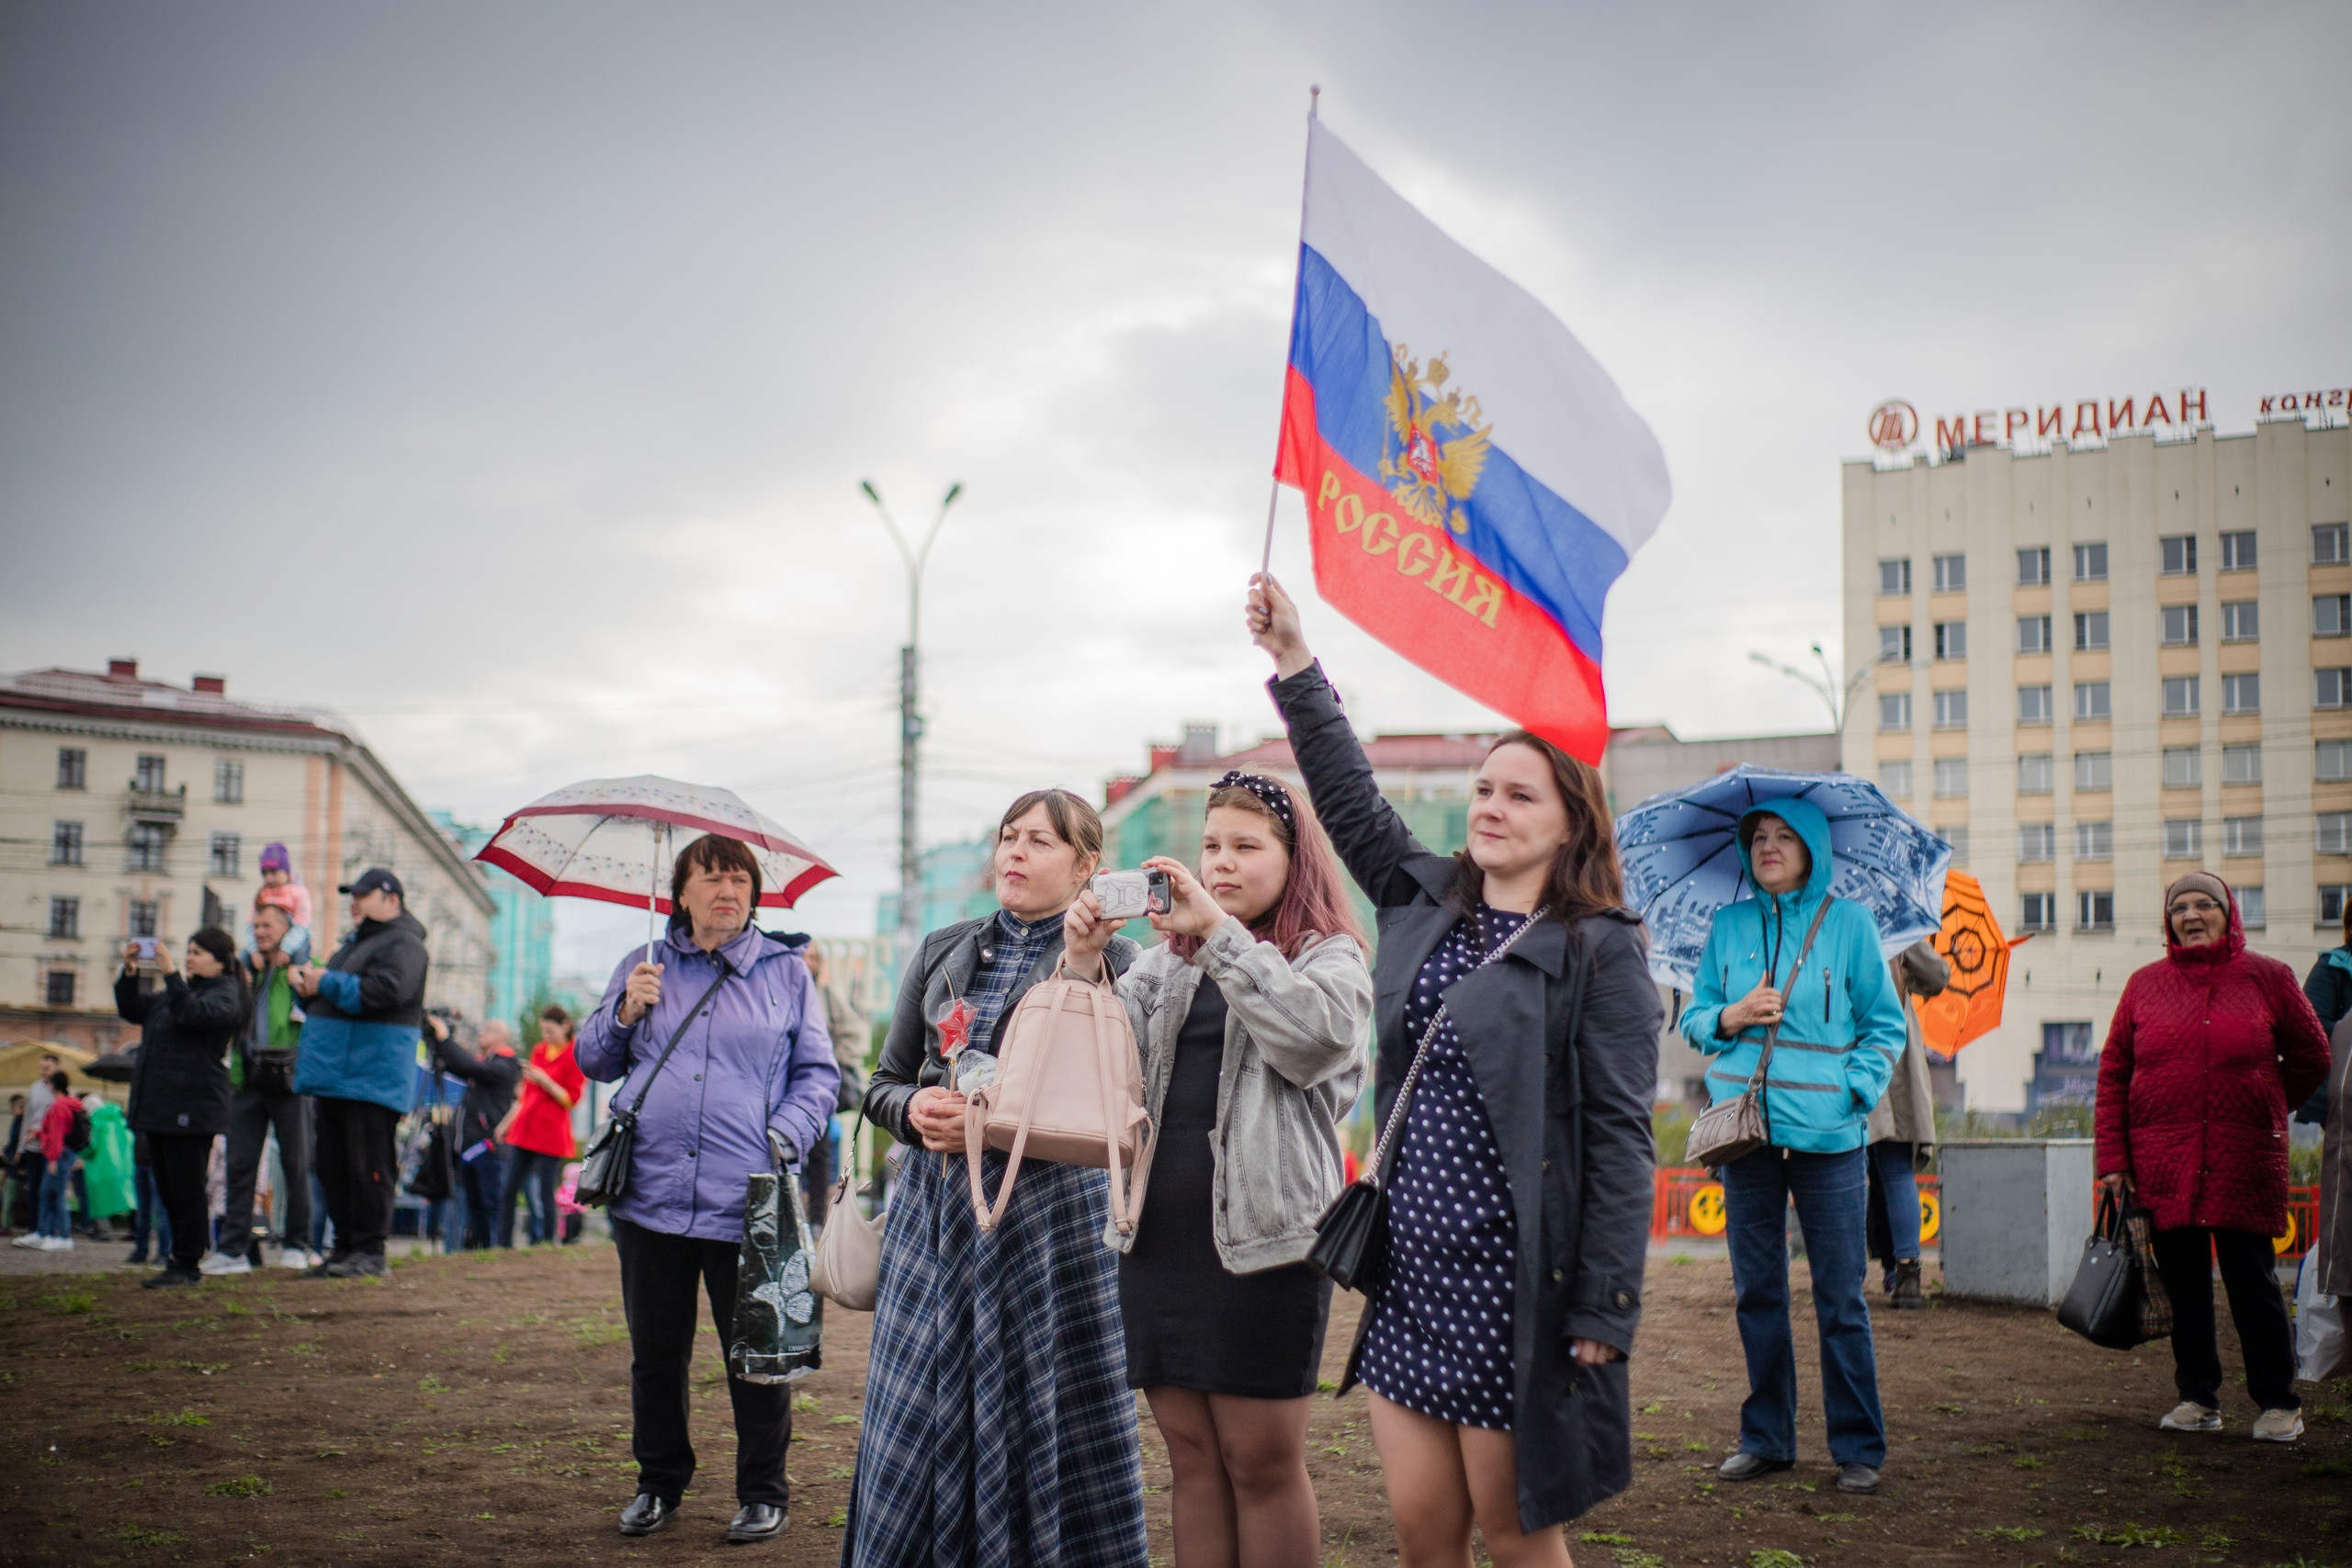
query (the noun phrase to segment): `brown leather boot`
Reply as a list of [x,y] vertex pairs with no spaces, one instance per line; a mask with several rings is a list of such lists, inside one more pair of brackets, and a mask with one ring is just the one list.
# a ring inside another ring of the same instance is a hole
[[1898,1261],[1895,1267],[1895,1274],[1891,1294],[1891,1306],[1896,1310],[1923,1310],[1926,1304],[1922,1288],[1921,1263],[1916,1259]]

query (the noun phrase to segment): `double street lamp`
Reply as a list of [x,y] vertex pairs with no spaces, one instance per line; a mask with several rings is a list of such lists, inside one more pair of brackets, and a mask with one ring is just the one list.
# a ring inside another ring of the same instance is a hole
[[917,820],[919,791],[919,743],[923,724],[919,713],[919,675],[918,654],[922,575],[929,555],[948,513],[964,489],[960,482],[951,485],[939,504],[938,513],[918,547],[911,547],[871,479],[863,479],[859,486],[880,517],[906,567],[908,578],[908,632],[900,655],[900,900],[898,951],[901,963],[910,959],[921,936],[923,898]]

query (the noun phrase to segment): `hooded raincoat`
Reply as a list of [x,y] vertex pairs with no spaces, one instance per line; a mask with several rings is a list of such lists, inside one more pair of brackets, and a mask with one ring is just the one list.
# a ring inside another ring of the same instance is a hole
[[1838,899],[1828,908],[1793,989],[1787,983],[1835,873],[1828,824],[1817,807],[1792,797],[1745,814],[1738,829],[1739,855],[1752,883],[1747,843],[1757,818],[1777,816],[1804,841],[1812,863],[1804,886],[1785,896],[1758,891],[1717,911],[1700,963],[1692,999],[1680,1020],[1683,1035],[1698,1051],[1719,1057],[1706,1076],[1713,1102],[1744,1093],[1758,1063],[1767,1031],[1754,1025],[1729,1041],[1716,1035],[1722,1011],[1767,979],[1786,991],[1783,1018],[1766,1088],[1766,1121],[1772,1145],[1812,1153],[1839,1153],[1865,1146],[1869,1113],[1882,1096],[1906,1045],[1905,1018],[1882,954],[1877,923],[1863,905]]

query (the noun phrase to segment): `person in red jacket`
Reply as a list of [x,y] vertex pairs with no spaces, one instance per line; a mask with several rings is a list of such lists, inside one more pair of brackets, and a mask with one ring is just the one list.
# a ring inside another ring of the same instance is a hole
[[2101,1055],[2096,1105],[2096,1162],[2108,1192],[2152,1210],[2157,1267],[2172,1301],[2176,1382],[2182,1402],[2159,1423],[2169,1431],[2219,1431],[2222,1370],[2216,1343],[2210,1259],[2217,1256],[2245,1360],[2248,1393],[2261,1408],[2251,1435],[2258,1440],[2290,1442],[2302,1432],[2289,1316],[2277,1281],[2272,1238],[2287,1226],[2288,1112],[2326,1077],[2330,1048],[2312,1009],[2287,964],[2247,951],[2236,901],[2222,879],[2199,871],[2176,879],[2165,895],[2167,957],[2135,971],[2124,987]]
[[529,1217],[528,1241],[534,1245],[559,1240],[561,1222],[555,1195],[564,1166],[578,1154],[571,1123],[572,1111],[585,1086],[585,1076],[575,1061],[572,1021],[566,1009],[551,1002],[542,1010],[539,1021],[540,1038],[522,1069],[523,1083],[514,1104],[502,1126],[501,1137],[509,1146],[509,1179],[503,1217],[511,1225],[513,1194],[519,1190],[526,1201]]

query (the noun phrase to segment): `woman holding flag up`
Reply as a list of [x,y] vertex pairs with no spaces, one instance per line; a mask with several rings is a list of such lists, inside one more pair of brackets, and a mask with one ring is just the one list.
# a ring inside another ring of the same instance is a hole
[[1253,580],[1247,622],[1277,667],[1271,685],[1316,809],[1345,864],[1378,909],[1376,1121],[1385,1127],[1417,1051],[1426,1050],[1388,1175],[1389,1262],[1372,1290],[1341,1389],[1363,1380],[1372,1390],[1372,1425],[1406,1564],[1462,1563],[1475,1522],[1496,1564],[1566,1565],[1563,1524],[1631,1483],[1627,1358],[1638,1322],[1655,1163],[1649,1122],[1661,1013],[1637,919],[1626,910],[1606,796],[1595,770],[1535,735],[1515,730],[1495,745],[1476,777],[1466,850],[1442,857],[1416,840],[1388,802],[1302,633],[1295,604],[1269,576]]

